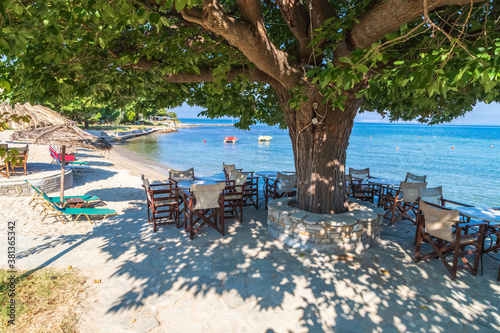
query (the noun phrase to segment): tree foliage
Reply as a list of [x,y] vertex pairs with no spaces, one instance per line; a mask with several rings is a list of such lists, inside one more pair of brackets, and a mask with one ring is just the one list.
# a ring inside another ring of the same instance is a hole
[[[108,103],[117,110],[142,98],[158,108],[179,106],[184,102],[205,107],[207,116],[227,115],[238,118],[243,127],[259,121],[271,124],[285,124],[275,90],[266,80],[253,80],[244,72],[254,66],[248,56],[224,37],[189,19],[190,11],[199,8],[220,5],[228,17],[246,24],[246,17],[238,3],[233,1],[212,2],[208,1],[115,1],[93,0],[71,1],[54,0],[50,1],[11,1],[0,4],[1,22],[0,45],[3,55],[0,85],[16,87],[8,93],[12,101],[64,105],[78,97],[91,97],[94,103]],[[498,19],[500,12],[494,1],[472,2],[461,6],[453,5],[429,8],[428,18],[417,16],[364,47],[351,46],[354,50],[342,55],[338,46],[347,40],[346,35],[378,5],[379,1],[359,0],[355,1],[329,1],[329,8],[332,14],[318,24],[313,18],[312,6],[320,2],[307,2],[300,6],[310,17],[310,43],[306,46],[314,51],[306,65],[297,55],[298,34],[289,28],[291,20],[272,2],[261,3],[263,21],[270,41],[280,50],[307,70],[310,82],[318,84],[327,102],[342,109],[346,91],[353,90],[364,99],[362,110],[375,110],[393,119],[417,119],[434,122],[447,121],[471,109],[477,100],[488,102],[499,100],[498,74],[500,51]],[[181,74],[204,76],[202,70],[210,68],[210,78],[199,80],[168,80]],[[305,97],[297,90],[288,105],[299,106]],[[233,68],[242,69],[228,79]]]
[[90,98],[92,103],[109,105],[112,110],[120,110],[120,119],[126,119],[127,112],[144,113],[186,104],[201,106],[209,117],[229,116],[240,119],[236,126],[246,128],[257,121],[289,128],[298,178],[297,207],[316,212],[339,212],[347,210],[347,193],[343,185],[345,156],[356,111],[376,111],[394,120],[417,120],[433,123],[448,121],[469,111],[477,101],[499,101],[500,9],[496,0],[276,0],[272,2],[255,0],[83,0],[75,1],[59,0],[39,1],[19,0],[0,3],[0,49],[5,56],[0,60],[0,84],[12,86],[7,96],[13,101],[64,105],[76,98]]

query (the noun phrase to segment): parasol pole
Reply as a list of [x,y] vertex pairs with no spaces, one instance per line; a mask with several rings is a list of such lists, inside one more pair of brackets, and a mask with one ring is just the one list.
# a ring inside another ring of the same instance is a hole
[[66,149],[65,145],[62,145],[61,148],[61,178],[60,185],[61,183],[60,192],[60,204],[63,205],[64,205],[64,190],[65,162]]

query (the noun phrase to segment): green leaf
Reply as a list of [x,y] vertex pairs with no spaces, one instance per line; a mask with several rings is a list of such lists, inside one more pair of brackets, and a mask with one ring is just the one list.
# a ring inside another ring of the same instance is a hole
[[106,44],[104,40],[100,35],[98,38],[99,45],[100,45],[102,49],[105,49],[106,48]]
[[352,60],[347,57],[340,57],[338,60],[341,62],[346,63],[352,65],[353,65]]
[[177,11],[181,11],[186,5],[186,0],[175,0],[175,8]]
[[367,73],[370,69],[366,66],[362,64],[356,64],[354,67],[356,70],[364,74],[365,73]]
[[150,13],[149,18],[149,22],[152,24],[157,25],[159,23],[161,15],[158,13]]

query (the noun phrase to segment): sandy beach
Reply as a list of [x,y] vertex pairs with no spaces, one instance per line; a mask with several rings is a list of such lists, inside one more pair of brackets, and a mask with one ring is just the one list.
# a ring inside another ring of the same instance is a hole
[[[382,229],[380,244],[347,261],[328,254],[302,252],[286,247],[269,236],[266,225],[267,213],[264,209],[246,208],[244,222],[227,221],[227,236],[222,237],[207,227],[193,240],[173,225],[161,226],[156,234],[147,222],[146,203],[140,175],[155,181],[167,179],[166,167],[147,161],[119,146],[106,153],[78,150],[78,160],[90,162],[91,168],[74,173],[74,187],[65,191],[66,195],[96,195],[110,208],[115,209],[118,214],[105,220],[97,220],[92,224],[85,220],[63,224],[51,217],[42,226],[39,212],[28,207],[29,197],[0,197],[0,221],[17,221],[17,268],[25,270],[46,267],[65,269],[70,265],[87,278],[87,297],[78,310],[79,318],[77,329],[81,332],[403,332],[495,332],[500,324],[500,284],[497,280],[499,253],[483,257],[483,275],[473,276],[467,271],[459,272],[456,282],[450,280],[444,267],[437,259],[416,264],[412,259],[414,227],[408,220],[391,227],[386,223]],[[29,162],[51,163],[47,146],[30,145]],[[6,237],[1,237],[0,243],[1,253],[6,253]],[[2,132],[0,140],[7,141],[9,132]],[[1,256],[1,267],[6,267],[6,256]]]

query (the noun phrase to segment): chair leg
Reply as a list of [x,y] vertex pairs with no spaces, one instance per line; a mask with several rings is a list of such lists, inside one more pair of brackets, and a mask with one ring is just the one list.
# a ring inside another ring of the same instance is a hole
[[[454,249],[453,262],[450,273],[451,275],[451,279],[454,280],[455,280],[457,272],[458,264],[458,259],[460,255],[460,237],[458,234],[454,245]],[[473,275],[475,275],[474,272]]]
[[[224,209],[225,208],[221,207],[218,215],[219,215],[220,221],[221,221],[220,226],[220,232],[224,237],[225,233],[225,226],[224,213]],[[216,218],[217,220],[217,216],[216,214]]]
[[477,273],[473,275],[477,275],[478,267],[479,269],[479,263],[482,259],[483,248],[484,244],[484,237],[486,230],[486,226],[482,225],[479,229],[479,236],[477,240],[476,249],[475,253],[473,270]]
[[148,223],[151,223],[151,220],[150,213],[151,206],[148,200],[147,205],[147,211],[148,219]]
[[241,203],[240,206],[240,222],[243,222],[243,203]]

